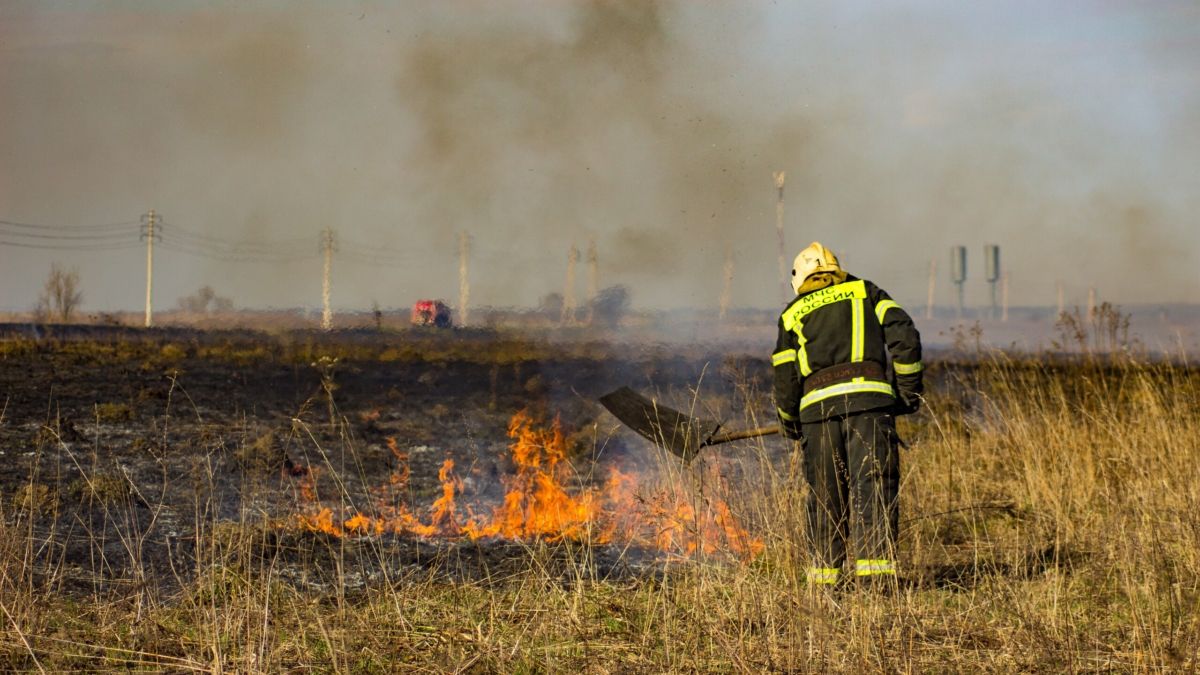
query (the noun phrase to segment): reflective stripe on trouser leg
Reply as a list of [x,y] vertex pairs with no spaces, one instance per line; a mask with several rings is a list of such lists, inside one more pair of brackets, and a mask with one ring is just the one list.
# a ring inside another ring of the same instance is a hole
[[806,576],[808,582],[816,584],[833,584],[837,582],[841,569],[835,568],[809,567],[807,571]]
[[860,559],[856,561],[856,575],[861,576],[884,575],[895,575],[895,565],[891,560],[875,559]]

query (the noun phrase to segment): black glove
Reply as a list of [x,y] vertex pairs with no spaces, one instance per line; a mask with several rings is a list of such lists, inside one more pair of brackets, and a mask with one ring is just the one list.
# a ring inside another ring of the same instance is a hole
[[917,413],[920,409],[921,399],[920,395],[912,392],[907,392],[902,389],[898,389],[898,395],[896,403],[893,409],[893,414],[896,416],[908,415]]
[[791,440],[798,441],[803,439],[801,424],[799,421],[789,421],[779,418],[780,430],[780,434],[785,438]]

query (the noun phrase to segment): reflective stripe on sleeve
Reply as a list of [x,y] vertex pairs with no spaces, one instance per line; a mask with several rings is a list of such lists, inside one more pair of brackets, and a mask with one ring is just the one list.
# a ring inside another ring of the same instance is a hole
[[838,568],[827,568],[809,567],[806,573],[806,576],[809,583],[824,584],[833,584],[837,582],[840,571]]
[[785,412],[781,409],[777,408],[778,413],[781,419],[785,421],[792,422],[796,422],[800,419]]
[[801,400],[800,407],[801,411],[808,406],[829,398],[841,395],[848,395],[860,393],[880,393],[895,397],[895,393],[890,383],[873,381],[853,381],[834,385],[816,390],[806,395]]
[[895,575],[895,566],[893,562],[885,559],[880,560],[862,559],[856,560],[856,576],[886,575]]
[[900,306],[894,301],[889,299],[882,301],[875,306],[875,313],[880,324],[882,324],[884,320],[887,311],[894,308],[900,310]]
[[919,361],[911,364],[904,364],[896,362],[893,362],[893,369],[897,375],[908,375],[917,373],[923,371],[923,364]]
[[779,366],[796,361],[797,357],[797,353],[795,349],[791,349],[773,354],[772,359],[774,366]]
[[863,319],[865,299],[851,299],[852,313],[852,339],[851,362],[861,362],[863,358],[865,331]]

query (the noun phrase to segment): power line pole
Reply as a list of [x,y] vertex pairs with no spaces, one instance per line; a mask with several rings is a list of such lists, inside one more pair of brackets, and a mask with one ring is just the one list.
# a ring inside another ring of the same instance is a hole
[[774,174],[775,183],[777,188],[777,224],[778,258],[781,289],[781,301],[787,303],[793,295],[786,264],[785,240],[783,227],[785,171],[781,171]]
[[573,239],[569,252],[566,284],[564,290],[562,313],[560,324],[572,326],[576,324],[576,311],[577,313],[575,286],[575,268],[580,256]]
[[152,290],[153,268],[153,245],[156,238],[161,238],[160,228],[161,216],[156,214],[152,208],[149,213],[142,216],[142,236],[147,242],[147,274],[145,316],[145,327],[152,327]]
[[598,257],[595,240],[595,236],[591,235],[589,239],[588,260],[588,284],[586,300],[587,308],[586,325],[592,325],[594,318],[594,310],[598,292],[598,280],[597,276],[598,272]]
[[719,297],[719,320],[724,322],[731,295],[731,282],[733,277],[734,265],[732,247],[727,248],[727,256],[724,269],[724,281],[721,294]]
[[936,259],[930,261],[930,265],[927,302],[925,317],[927,320],[933,318],[933,314],[935,291]]
[[331,227],[327,227],[324,232],[322,246],[324,255],[323,300],[322,329],[326,331],[332,330],[331,291],[331,269],[333,246],[333,233]]
[[468,319],[469,284],[467,274],[468,248],[468,233],[464,231],[460,233],[460,296],[459,319],[458,324],[462,326],[466,326]]

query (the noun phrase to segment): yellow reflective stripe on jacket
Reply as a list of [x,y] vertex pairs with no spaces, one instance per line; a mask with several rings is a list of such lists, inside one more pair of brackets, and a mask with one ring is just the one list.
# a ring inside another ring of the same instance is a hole
[[796,350],[785,350],[772,355],[773,366],[779,366],[796,361],[797,355]]
[[900,310],[900,306],[892,300],[888,299],[882,301],[875,306],[875,313],[880,324],[883,323],[887,311],[894,308]]
[[885,382],[867,381],[859,378],[854,381],[832,385],[812,392],[802,397],[800,405],[801,411],[808,406],[829,398],[842,395],[849,395],[861,393],[881,393],[894,397],[895,393],[891,385]]
[[852,329],[851,362],[861,362],[863,359],[863,355],[865,335],[865,328],[863,320],[865,300],[856,298],[851,301],[852,309]]
[[837,582],[841,570],[837,568],[818,568],[814,567],[808,569],[806,575],[808,581],[812,583],[825,584],[832,584]]
[[922,362],[918,361],[911,364],[904,364],[896,362],[893,362],[893,366],[894,370],[897,375],[908,375],[917,373],[923,370]]
[[818,308],[844,300],[857,299],[864,300],[868,297],[864,280],[857,280],[827,287],[813,292],[799,299],[782,314],[784,329],[791,331],[797,325],[804,316]]
[[807,340],[803,333],[803,323],[798,323],[796,327],[796,331],[798,338],[797,359],[800,372],[803,377],[811,375],[813,371],[809,364],[806,348],[806,344]]
[[802,342],[798,351],[798,363],[801,374],[806,378],[814,372],[809,364],[806,350]]
[[895,575],[895,566],[893,562],[889,560],[876,560],[860,559],[856,561],[856,572],[857,576],[881,575],[879,574]]
[[792,422],[796,422],[800,419],[785,412],[781,409],[777,408],[778,413],[781,419],[785,421]]

